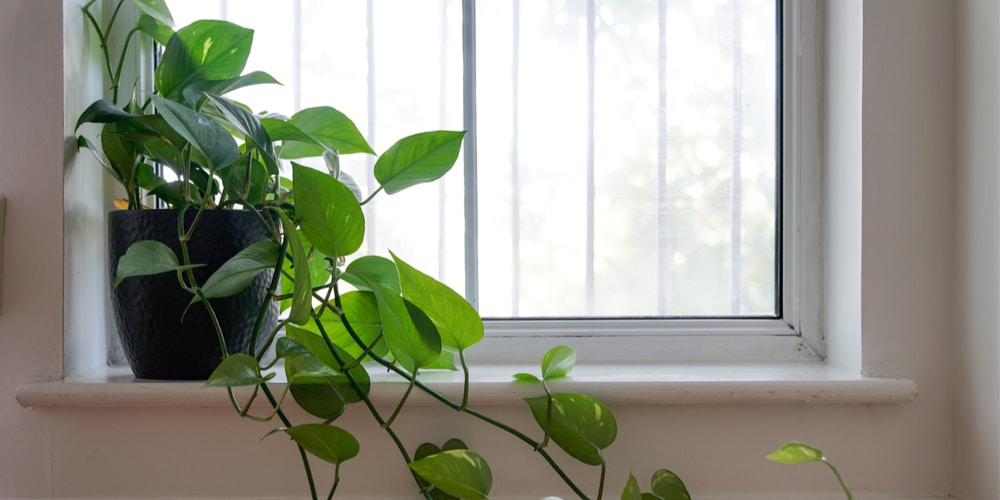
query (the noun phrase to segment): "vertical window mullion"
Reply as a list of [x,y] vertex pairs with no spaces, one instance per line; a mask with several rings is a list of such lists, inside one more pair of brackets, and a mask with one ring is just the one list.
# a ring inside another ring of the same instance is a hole
[[658,52],[657,71],[658,93],[657,128],[657,139],[656,230],[657,252],[656,256],[657,268],[656,276],[657,280],[656,288],[657,292],[657,313],[662,316],[666,315],[668,300],[668,290],[667,286],[669,278],[668,243],[667,232],[668,222],[667,211],[668,207],[666,187],[667,151],[668,128],[667,123],[667,74],[666,70],[667,60],[666,21],[667,13],[666,0],[658,0]]
[[[440,58],[438,86],[439,90],[439,115],[438,128],[443,130],[447,128],[447,109],[446,100],[449,92],[447,76],[448,62],[447,51],[448,41],[447,18],[447,0],[440,0],[440,40],[439,53]],[[446,219],[447,209],[447,191],[448,177],[443,177],[437,181],[438,199],[438,270],[437,275],[440,280],[445,280],[446,264],[449,256],[447,252],[447,223]]]
[[514,0],[512,10],[512,50],[511,73],[511,101],[512,115],[511,148],[511,181],[510,185],[511,207],[511,317],[519,317],[520,287],[521,274],[520,269],[520,186],[519,134],[520,102],[519,88],[520,82],[520,0]]
[[[367,74],[366,81],[367,103],[366,107],[367,123],[366,139],[369,144],[375,144],[376,136],[376,77],[375,40],[375,25],[374,0],[366,0],[366,54]],[[368,253],[372,254],[376,253],[377,246],[377,203],[373,201],[365,206],[367,224],[366,225]],[[367,159],[368,167],[366,171],[367,183],[370,193],[378,186],[373,169],[375,160],[372,156]]]
[[463,124],[467,132],[464,145],[464,203],[465,225],[465,291],[467,300],[478,309],[479,296],[478,289],[478,214],[477,157],[476,94],[476,29],[475,0],[462,0],[463,90]]
[[735,316],[741,312],[741,287],[742,265],[741,253],[742,241],[742,167],[741,163],[742,147],[742,17],[741,1],[735,0],[732,3],[732,59],[731,84],[732,88],[731,105],[731,142],[730,146],[731,160],[730,201],[730,313]]
[[586,223],[585,278],[585,311],[587,315],[593,314],[594,308],[594,265],[595,241],[594,226],[595,212],[594,208],[595,178],[595,127],[596,123],[595,108],[595,80],[596,74],[595,59],[596,17],[595,0],[587,0],[586,22],[587,38],[586,46],[587,56],[587,87],[586,174]]

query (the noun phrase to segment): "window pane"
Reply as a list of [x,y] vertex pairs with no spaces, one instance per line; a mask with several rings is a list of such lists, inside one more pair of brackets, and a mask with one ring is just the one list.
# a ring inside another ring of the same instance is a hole
[[493,316],[769,316],[775,314],[776,237],[775,76],[775,9],[773,1],[669,1],[664,10],[649,0],[539,1],[494,0],[478,2],[478,90],[480,209],[480,273],[482,313]]
[[[422,186],[390,197],[381,195],[369,207],[368,251],[384,254],[389,250],[462,291],[465,272],[478,272],[480,311],[486,317],[778,316],[776,102],[777,14],[774,0],[482,0],[477,3],[478,225],[479,270],[464,270],[464,224],[461,166],[446,176],[443,185]],[[428,129],[462,129],[462,16],[460,0],[295,0],[290,2],[174,0],[170,4],[179,25],[202,17],[225,17],[256,30],[255,54],[247,69],[269,71],[285,84],[238,95],[256,110],[290,110],[330,104],[351,116],[379,152],[404,135]],[[375,187],[366,158],[344,158],[345,169],[369,192]]]

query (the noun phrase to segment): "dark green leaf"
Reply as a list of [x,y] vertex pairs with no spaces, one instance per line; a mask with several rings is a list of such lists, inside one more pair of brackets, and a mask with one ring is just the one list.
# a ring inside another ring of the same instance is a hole
[[77,144],[78,148],[87,148],[91,153],[108,173],[110,175],[118,182],[124,184],[120,175],[106,163],[99,148],[91,142],[86,137],[80,136],[77,139]]
[[341,375],[333,371],[317,359],[311,356],[300,356],[287,361],[285,365],[290,392],[298,405],[309,414],[325,420],[332,420],[343,414],[347,407],[347,402],[337,389],[333,382],[336,376]]
[[115,287],[124,279],[131,277],[152,275],[198,267],[199,265],[184,266],[180,264],[177,257],[169,247],[157,241],[149,240],[144,240],[132,244],[118,262],[115,283]]
[[155,41],[160,44],[165,46],[169,41],[169,39],[173,36],[174,32],[170,25],[166,24],[151,16],[143,14],[139,19],[137,23],[137,28],[151,37]]
[[[294,142],[302,142],[310,146],[314,146],[320,150],[325,151],[320,143],[291,123],[285,119],[274,117],[264,117],[259,119],[262,125],[267,131],[273,141]],[[284,147],[278,149],[280,158],[288,159],[283,152]]]
[[347,431],[338,427],[322,424],[306,424],[279,430],[286,433],[300,446],[313,455],[327,462],[335,464],[341,463],[356,456],[360,450],[360,446],[356,438]]
[[291,323],[301,325],[310,321],[312,310],[312,285],[307,255],[298,233],[293,223],[283,211],[279,209],[278,213],[282,224],[283,234],[287,241],[292,253],[293,271],[293,292],[291,309],[288,315],[288,319]]
[[158,90],[163,96],[176,96],[181,94],[184,88],[193,83],[208,80],[225,80],[238,77],[244,69],[252,45],[253,31],[228,22],[215,20],[200,20],[180,29],[170,38],[155,72],[155,83]]
[[364,395],[367,395],[370,389],[370,377],[364,366],[356,362],[356,358],[347,353],[343,348],[334,344],[334,349],[339,357],[347,365],[353,365],[349,372],[361,389],[360,394],[346,376],[341,374],[343,366],[337,360],[322,337],[314,333],[294,327],[286,327],[286,335],[300,344],[307,349],[309,353],[328,367],[332,371],[328,373],[340,374],[330,380],[331,382],[348,402],[356,402],[362,400]]
[[205,387],[231,387],[250,386],[257,385],[264,382],[259,366],[255,358],[246,354],[238,353],[226,357],[212,373],[205,384]]
[[417,134],[399,140],[379,157],[374,167],[374,175],[387,194],[392,194],[417,184],[429,182],[439,178],[449,171],[458,158],[465,132],[435,131]]
[[[550,438],[571,456],[584,463],[591,465],[599,465],[603,463],[602,451],[613,443],[617,434],[617,425],[614,415],[603,403],[587,395],[566,393],[554,393],[552,397],[551,420],[549,426]],[[546,426],[549,395],[525,399],[529,406],[536,421],[543,430]]]
[[822,451],[802,442],[793,441],[784,444],[775,451],[767,456],[768,459],[777,462],[787,464],[823,461],[825,458]]
[[185,183],[177,181],[177,182],[162,183],[151,189],[149,194],[158,198],[173,207],[179,207],[183,205],[185,201],[183,191]]
[[132,3],[144,14],[153,18],[169,27],[174,25],[174,21],[165,0],[132,0]]
[[414,460],[419,460],[428,456],[436,454],[442,450],[435,444],[431,443],[427,442],[429,443],[424,443],[419,446],[418,447],[414,454]]
[[[308,136],[312,141],[304,141],[286,142],[281,149],[280,153],[282,158],[288,159],[321,156],[324,151],[335,151],[341,154],[363,153],[374,154],[374,152],[355,125],[346,115],[331,107],[324,106],[304,109],[292,116],[289,123]],[[313,141],[320,146],[312,144]]]
[[309,355],[311,354],[303,345],[289,337],[281,337],[277,339],[275,346],[275,354],[277,358],[292,358],[303,355]]
[[326,173],[293,163],[293,192],[295,200],[296,215],[299,220],[301,230],[316,249],[331,257],[337,258],[350,255],[359,249],[364,239],[365,225],[364,215],[360,206],[350,189]]
[[85,123],[112,123],[132,119],[138,116],[128,112],[118,107],[109,101],[101,99],[88,106],[80,116],[74,129],[77,130]]
[[200,101],[203,94],[209,94],[221,96],[238,89],[250,86],[265,84],[281,84],[271,75],[262,71],[255,71],[232,78],[221,80],[213,80],[195,81],[185,87],[183,91],[183,95],[186,100],[191,103],[195,103]]
[[653,474],[651,482],[653,493],[666,500],[691,500],[691,497],[686,487],[679,477],[671,471],[664,469],[660,469]]
[[240,155],[239,149],[233,137],[220,125],[208,117],[181,104],[153,95],[152,99],[163,119],[210,162],[210,167],[220,167],[229,165],[237,159]]
[[276,175],[279,170],[272,142],[266,131],[261,125],[256,116],[226,98],[209,94],[204,94],[231,124],[244,135],[248,143],[253,145],[261,154],[269,173]]
[[245,248],[231,258],[209,277],[201,289],[206,298],[219,298],[232,296],[240,292],[252,283],[261,272],[274,269],[280,256],[280,245],[270,240],[265,240],[253,244]]
[[564,345],[560,345],[549,350],[544,356],[541,365],[543,380],[549,380],[566,376],[575,367],[576,353],[572,348]]
[[443,345],[460,350],[464,350],[479,342],[483,338],[484,332],[483,321],[473,306],[460,295],[449,287],[411,266],[392,253],[398,273],[399,281],[403,297],[417,306],[432,320],[440,333]]
[[409,467],[416,472],[424,479],[449,495],[465,499],[487,499],[492,485],[492,474],[488,465],[482,457],[474,452],[467,450],[451,450],[440,452],[410,463]]
[[430,321],[402,297],[376,289],[375,294],[378,303],[385,339],[390,351],[398,362],[412,373],[418,369],[432,366],[441,355],[442,348],[440,335]]

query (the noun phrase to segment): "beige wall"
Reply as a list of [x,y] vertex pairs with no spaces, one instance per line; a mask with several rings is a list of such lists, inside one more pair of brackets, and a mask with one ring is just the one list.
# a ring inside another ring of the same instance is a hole
[[[804,491],[836,499],[836,486],[821,467],[780,467],[761,458],[777,444],[792,438],[815,442],[836,459],[858,492],[867,497],[943,498],[953,490],[975,500],[1000,497],[997,481],[997,233],[997,8],[991,1],[877,0],[834,2],[837,22],[861,36],[861,61],[839,52],[831,56],[831,81],[844,78],[828,113],[830,145],[845,149],[829,152],[831,174],[844,203],[854,193],[856,206],[827,205],[857,217],[831,216],[848,240],[827,241],[827,248],[842,252],[827,271],[848,273],[859,305],[833,307],[826,313],[852,316],[826,319],[832,335],[862,335],[862,365],[866,374],[913,379],[921,392],[916,402],[908,405],[645,405],[616,407],[621,433],[611,453],[610,485],[618,492],[629,468],[643,479],[660,466],[680,472],[698,497],[802,498]],[[6,0],[0,3],[0,140],[0,192],[8,197],[0,326],[0,478],[0,497],[288,497],[305,493],[295,453],[288,443],[278,438],[257,442],[270,426],[240,421],[226,408],[130,408],[24,409],[12,397],[19,384],[62,376],[64,183],[100,182],[77,171],[73,160],[64,175],[65,116],[75,116],[89,93],[91,76],[74,62],[84,29],[73,8],[56,0]],[[498,498],[560,494],[569,496],[533,453],[490,431],[430,408],[406,409],[398,426],[402,435],[419,423],[429,428],[414,439],[439,440],[458,432],[492,460]],[[344,493],[352,499],[363,495],[413,498],[412,486],[387,440],[354,409],[344,422],[367,443],[360,459],[345,466]],[[524,409],[515,406],[489,409],[528,425]],[[84,220],[70,195],[68,225]],[[75,327],[82,312],[66,311],[69,330]],[[393,470],[387,479],[371,471],[386,464]],[[69,261],[85,250],[67,248]],[[864,79],[851,78],[860,64]]]
[[963,499],[1000,498],[1000,382],[998,329],[1000,324],[1000,249],[997,229],[1000,225],[1000,123],[1000,78],[998,72],[1000,57],[1000,8],[995,0],[969,0],[961,3],[958,10],[957,63],[958,68],[956,144],[957,148],[958,270],[956,349],[955,464],[955,490]]

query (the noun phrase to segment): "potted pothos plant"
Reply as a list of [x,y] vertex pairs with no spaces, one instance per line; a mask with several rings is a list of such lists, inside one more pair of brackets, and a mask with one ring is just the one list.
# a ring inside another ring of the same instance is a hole
[[[135,92],[122,104],[117,101],[121,70],[108,50],[108,36],[125,0],[118,1],[106,24],[99,22],[92,11],[93,0],[82,9],[102,45],[112,93],[83,111],[77,126],[93,122],[101,126],[98,142],[80,136],[79,146],[91,150],[126,192],[122,210],[110,214],[110,269],[120,331],[136,376],[207,378],[206,387],[226,387],[234,410],[242,417],[280,422],[272,432],[289,436],[298,447],[311,496],[318,499],[322,480],[335,495],[343,465],[359,453],[361,442],[336,422],[350,404],[362,404],[395,444],[414,481],[414,494],[429,499],[488,498],[493,476],[485,456],[468,448],[459,436],[440,444],[411,442],[398,435],[393,425],[414,390],[423,392],[465,417],[508,432],[514,442],[531,448],[579,498],[602,498],[607,482],[604,450],[616,440],[617,425],[613,412],[601,402],[584,394],[551,391],[548,383],[571,373],[577,355],[569,346],[559,346],[543,354],[539,372],[512,374],[513,381],[535,385],[539,394],[524,401],[538,428],[521,431],[470,405],[469,367],[464,354],[484,337],[483,320],[460,294],[412,266],[401,256],[357,256],[365,235],[364,205],[376,195],[388,195],[440,178],[456,164],[465,132],[434,131],[405,136],[378,156],[348,117],[331,107],[309,108],[288,116],[257,114],[225,95],[239,87],[276,82],[264,72],[243,73],[252,44],[253,31],[227,22],[205,20],[174,30],[169,10],[160,0],[130,0],[142,14],[127,36],[124,52],[136,37],[150,37],[165,48],[156,71],[156,90],[147,95]],[[633,475],[623,479],[622,499],[689,499],[682,479],[665,468],[654,473],[646,493]],[[382,413],[372,402],[371,364],[392,372],[409,386],[391,414]],[[372,171],[379,187],[366,195],[339,167],[339,157],[348,154],[377,155]],[[600,479],[596,493],[584,491],[549,451],[554,443],[571,459],[596,467]],[[454,401],[420,381],[423,372],[460,369],[466,380],[462,398]],[[770,457],[780,462],[827,461],[820,451],[800,443],[790,443]],[[174,301],[165,317],[141,319],[137,326],[122,325],[145,309],[164,309],[166,301]],[[293,403],[315,420],[293,423],[284,408]],[[305,157],[322,157],[327,168],[324,172],[295,162]],[[200,366],[179,375],[161,370],[195,363]],[[215,347],[196,346],[181,339],[196,335]],[[232,389],[252,386],[251,396],[241,401]],[[221,220],[237,213],[242,221],[236,230]],[[145,357],[158,358],[161,367],[139,368]],[[229,311],[226,300],[234,300],[249,309]],[[313,471],[317,460],[330,464],[322,474]],[[220,258],[206,252],[228,246]],[[203,315],[205,326],[196,326],[196,316]],[[151,339],[159,328],[164,338]]]

